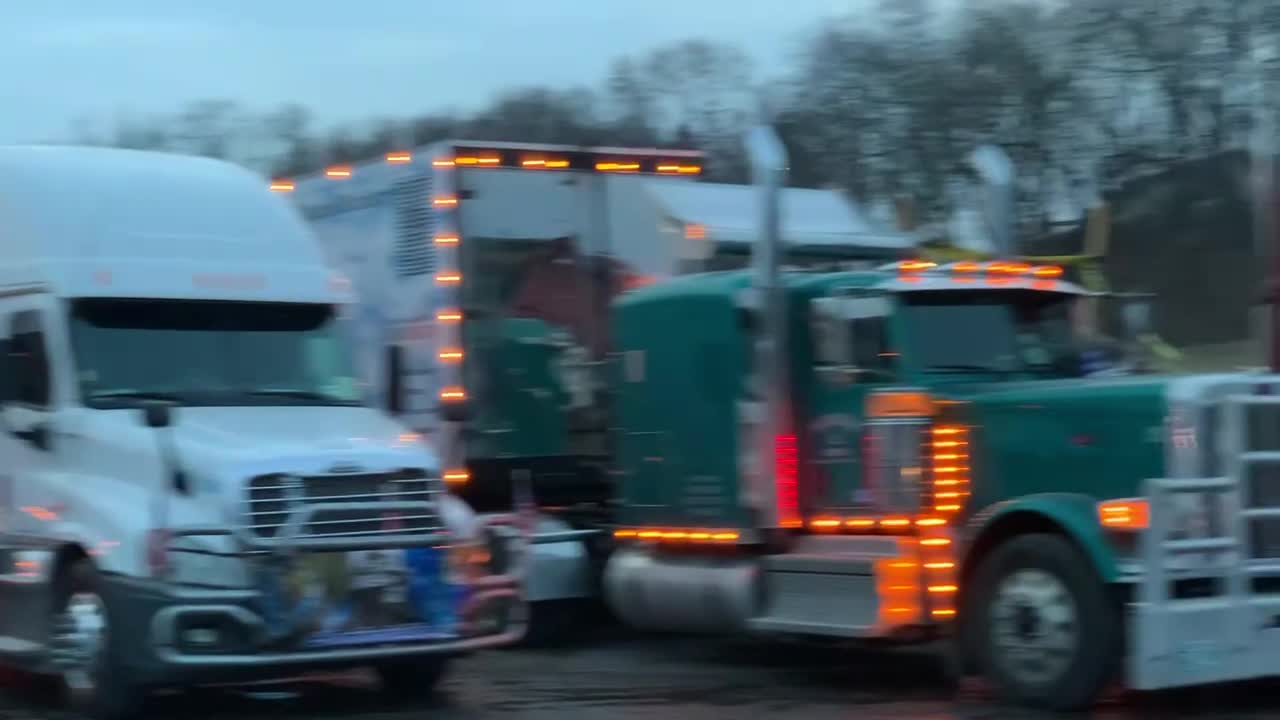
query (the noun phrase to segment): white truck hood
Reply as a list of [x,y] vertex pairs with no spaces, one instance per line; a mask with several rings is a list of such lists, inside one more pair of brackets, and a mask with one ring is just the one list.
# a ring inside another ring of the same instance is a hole
[[[381,412],[363,407],[257,406],[249,407],[182,407],[175,410],[173,427],[159,432],[171,432],[180,464],[193,492],[188,496],[172,495],[168,504],[169,522],[175,527],[240,521],[245,507],[245,483],[254,476],[275,473],[309,475],[342,472],[379,472],[418,467],[439,478],[440,466],[434,450],[416,433],[411,433]],[[446,494],[441,504],[442,519],[453,533],[471,537],[476,531],[475,516],[464,503]],[[157,442],[153,430],[135,428],[149,435],[142,442]]]

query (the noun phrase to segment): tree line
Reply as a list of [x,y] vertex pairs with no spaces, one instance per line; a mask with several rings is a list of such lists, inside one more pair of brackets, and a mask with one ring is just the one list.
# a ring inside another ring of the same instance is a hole
[[832,18],[808,37],[796,63],[780,72],[759,72],[741,48],[699,38],[615,58],[598,87],[512,89],[500,94],[486,109],[470,114],[441,113],[371,121],[364,127],[322,131],[307,108],[292,104],[261,113],[223,99],[198,102],[171,116],[121,120],[105,133],[73,128],[76,142],[181,151],[234,160],[273,176],[290,176],[445,138],[572,144],[699,148],[708,153],[710,179],[740,183],[747,176],[740,135],[764,110],[773,118],[792,156],[792,184],[839,188],[867,204],[909,197],[924,220],[942,222],[977,193],[969,157],[975,147],[989,142],[1003,148],[1016,165],[1018,214],[1022,224],[1045,227],[1058,218],[1076,218],[1100,193],[1180,160],[1246,147],[1271,147],[1280,108],[1280,5],[1266,0],[984,0],[942,17],[930,0],[885,0],[874,10]]

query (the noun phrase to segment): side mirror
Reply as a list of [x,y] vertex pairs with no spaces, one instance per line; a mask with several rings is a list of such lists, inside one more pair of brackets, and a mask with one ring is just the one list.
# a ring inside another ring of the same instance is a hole
[[173,417],[172,406],[166,403],[152,402],[143,406],[142,410],[144,423],[147,427],[155,429],[167,427],[172,424]]
[[1150,313],[1151,309],[1150,301],[1144,298],[1127,299],[1121,311],[1122,319],[1126,335],[1131,339],[1136,338],[1151,331]]
[[11,340],[5,338],[0,340],[0,406],[8,404],[14,400],[15,390],[15,376],[17,368],[11,354]]

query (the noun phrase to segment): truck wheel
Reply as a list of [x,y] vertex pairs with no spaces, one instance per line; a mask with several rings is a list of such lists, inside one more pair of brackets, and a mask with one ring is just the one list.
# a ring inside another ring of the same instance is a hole
[[411,700],[427,698],[433,695],[449,667],[449,659],[441,657],[427,657],[409,660],[387,661],[375,665],[375,670],[382,684],[384,693],[393,700]]
[[80,559],[65,567],[61,573],[55,591],[50,635],[55,659],[61,669],[60,684],[69,704],[76,710],[96,720],[122,720],[133,716],[140,709],[143,692],[127,683],[122,662],[120,637],[111,631],[111,613],[104,596],[100,578],[93,564],[87,559]]
[[995,549],[979,566],[974,581],[974,594],[968,611],[981,670],[1003,696],[1024,705],[1056,711],[1077,710],[1093,704],[1118,671],[1122,649],[1120,613],[1087,559],[1064,538],[1050,534],[1022,535]]
[[570,600],[547,600],[530,603],[529,618],[525,634],[518,643],[509,647],[518,648],[548,648],[558,646],[568,642],[581,619],[581,604]]

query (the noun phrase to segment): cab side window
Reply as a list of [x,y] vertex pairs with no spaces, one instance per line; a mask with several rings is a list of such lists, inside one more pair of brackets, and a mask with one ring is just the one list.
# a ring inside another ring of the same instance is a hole
[[895,371],[896,354],[893,350],[890,342],[887,316],[873,316],[850,319],[852,346],[852,354],[855,366],[863,370],[871,372],[875,378],[882,380]]
[[6,351],[9,380],[8,392],[15,403],[35,408],[48,408],[51,404],[51,379],[45,335],[39,311],[25,310],[14,314],[11,319]]

